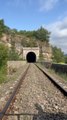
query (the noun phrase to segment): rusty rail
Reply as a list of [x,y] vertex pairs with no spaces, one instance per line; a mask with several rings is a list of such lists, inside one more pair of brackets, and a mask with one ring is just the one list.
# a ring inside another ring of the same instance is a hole
[[13,100],[15,96],[21,85],[21,84],[23,81],[26,75],[30,65],[28,65],[28,66],[24,73],[21,77],[18,84],[17,85],[14,90],[12,94],[6,104],[3,109],[0,113],[0,120],[2,120],[4,116],[5,115],[8,108],[9,108],[10,104]]

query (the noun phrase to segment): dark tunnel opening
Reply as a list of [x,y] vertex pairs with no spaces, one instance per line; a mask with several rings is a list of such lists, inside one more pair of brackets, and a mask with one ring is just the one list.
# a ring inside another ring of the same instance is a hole
[[29,52],[26,57],[27,62],[32,63],[36,62],[36,54],[33,52]]

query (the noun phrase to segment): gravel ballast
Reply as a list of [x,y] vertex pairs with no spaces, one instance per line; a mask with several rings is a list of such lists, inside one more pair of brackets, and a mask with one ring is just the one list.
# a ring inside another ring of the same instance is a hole
[[[16,98],[15,101],[13,105],[13,109],[9,112],[11,113],[15,113],[13,114],[18,113],[16,114],[22,113],[37,114],[37,116],[35,115],[31,117],[27,116],[21,116],[21,119],[19,120],[22,120],[23,117],[23,120],[46,120],[44,119],[49,120],[67,120],[67,98],[65,97],[64,96],[51,82],[35,65],[31,63],[30,66],[30,67],[21,87],[17,95],[16,94]],[[11,120],[10,117],[9,120]],[[16,119],[15,117],[14,120]]]

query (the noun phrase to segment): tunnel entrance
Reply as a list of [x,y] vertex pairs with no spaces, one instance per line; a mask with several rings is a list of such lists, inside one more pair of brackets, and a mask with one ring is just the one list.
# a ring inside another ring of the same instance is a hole
[[36,54],[33,52],[29,52],[26,57],[27,62],[33,63],[36,62]]

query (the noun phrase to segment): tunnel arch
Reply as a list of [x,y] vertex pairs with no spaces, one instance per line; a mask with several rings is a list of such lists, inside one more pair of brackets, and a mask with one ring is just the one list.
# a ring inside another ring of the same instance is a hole
[[27,62],[32,63],[36,62],[36,54],[33,52],[28,52],[26,56],[26,58]]

